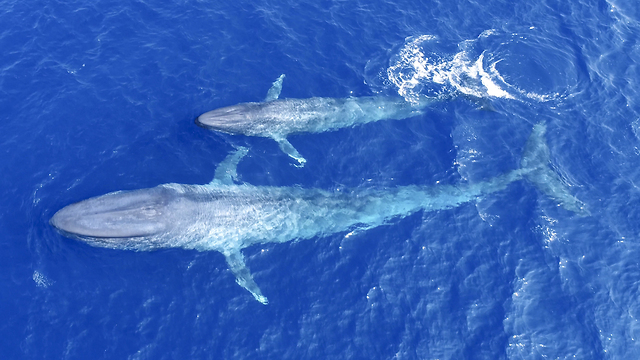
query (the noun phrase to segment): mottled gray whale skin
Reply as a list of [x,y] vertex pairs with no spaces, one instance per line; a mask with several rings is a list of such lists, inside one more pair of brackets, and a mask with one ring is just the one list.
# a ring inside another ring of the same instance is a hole
[[450,209],[506,188],[511,182],[526,178],[565,208],[582,216],[587,215],[584,204],[570,194],[566,186],[549,166],[549,150],[544,140],[545,126],[538,123],[526,144],[520,168],[484,182],[465,185],[413,186],[379,189],[355,189],[349,192],[332,192],[319,189],[305,189],[297,187],[269,187],[235,183],[237,164],[248,150],[242,148],[228,156],[218,167],[213,181],[206,185],[165,184],[149,189],[116,192],[96,197],[67,206],[59,211],[51,218],[50,223],[64,235],[101,247],[142,251],[164,248],[182,248],[203,251],[216,250],[224,255],[239,284],[250,292],[261,303],[266,304],[267,300],[253,279],[245,263],[241,250],[255,244],[280,243],[376,227],[419,211]]
[[415,103],[408,102],[401,97],[370,96],[366,97],[332,98],[317,97],[304,99],[278,99],[282,86],[284,75],[281,75],[273,84],[264,102],[241,103],[207,112],[195,119],[198,125],[205,128],[230,134],[238,134],[271,138],[277,141],[282,151],[299,162],[302,167],[306,161],[288,141],[287,136],[294,134],[328,132],[361,124],[383,120],[400,120],[420,115],[426,107],[436,102],[441,102],[440,98],[423,97]]

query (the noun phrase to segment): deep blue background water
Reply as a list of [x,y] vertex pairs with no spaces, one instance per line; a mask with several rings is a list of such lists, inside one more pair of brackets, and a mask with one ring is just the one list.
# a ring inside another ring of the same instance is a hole
[[[632,359],[640,356],[640,248],[640,168],[639,63],[640,7],[636,1],[304,1],[186,1],[160,2],[99,0],[92,3],[73,1],[3,1],[0,8],[0,207],[0,358],[92,359],[304,359]],[[535,122],[546,121],[553,165],[592,214],[584,219],[558,207],[527,182],[514,183],[505,191],[452,210],[416,214],[347,238],[342,234],[293,243],[258,246],[246,250],[247,262],[270,304],[264,307],[236,284],[221,254],[173,249],[141,253],[94,248],[58,235],[47,223],[55,211],[73,202],[117,190],[150,187],[169,182],[194,184],[210,182],[216,166],[237,144],[251,147],[238,169],[242,180],[257,185],[317,187],[325,189],[469,183],[486,179],[518,167],[522,148]],[[329,133],[292,136],[289,140],[309,161],[300,169],[269,139],[219,135],[194,126],[194,117],[213,108],[263,99],[273,79],[286,73],[282,97],[397,95],[448,93],[459,95],[413,119],[380,122]],[[488,102],[495,111],[477,110]]]

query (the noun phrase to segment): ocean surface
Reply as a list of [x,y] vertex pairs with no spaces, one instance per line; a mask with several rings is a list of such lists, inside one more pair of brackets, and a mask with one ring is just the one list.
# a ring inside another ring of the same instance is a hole
[[[0,8],[0,359],[640,359],[640,4],[635,0],[408,1],[360,0],[112,1],[4,1]],[[561,207],[526,180],[513,183],[507,189],[453,209],[410,214],[376,228],[288,243],[259,245],[243,250],[249,267],[270,304],[263,305],[237,284],[221,253],[176,249],[142,252],[97,248],[59,235],[47,221],[65,205],[113,191],[152,187],[165,183],[202,184],[210,182],[216,167],[237,145],[250,148],[238,167],[239,180],[255,185],[294,186],[335,191],[415,185],[466,185],[486,180],[519,167],[523,147],[535,123],[546,122],[552,167],[575,196],[585,203],[590,215],[583,218]],[[423,95],[449,98],[411,119],[381,121],[331,132],[290,136],[289,140],[308,161],[301,169],[271,139],[220,134],[197,127],[193,120],[205,111],[242,102],[261,101],[277,76],[286,73],[281,98],[400,96],[411,102]]]

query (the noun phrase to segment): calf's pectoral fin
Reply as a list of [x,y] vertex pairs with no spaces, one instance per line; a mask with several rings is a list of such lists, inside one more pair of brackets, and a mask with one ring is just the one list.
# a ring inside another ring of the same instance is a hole
[[280,149],[289,156],[294,159],[299,163],[298,167],[303,167],[306,162],[306,160],[290,143],[286,138],[282,137],[283,138],[274,138],[274,140],[278,142]]
[[231,270],[236,277],[236,282],[251,293],[257,301],[263,304],[268,304],[268,299],[262,294],[260,289],[254,281],[250,272],[244,261],[244,257],[239,249],[233,249],[224,253],[227,262]]
[[237,166],[239,162],[247,153],[248,149],[244,147],[238,147],[235,151],[230,154],[217,166],[213,180],[211,181],[209,185],[216,185],[220,184],[225,185],[231,185],[237,177]]

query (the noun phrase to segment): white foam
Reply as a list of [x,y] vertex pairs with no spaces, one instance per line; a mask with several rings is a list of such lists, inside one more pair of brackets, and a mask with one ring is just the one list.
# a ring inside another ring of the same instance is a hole
[[41,287],[45,288],[49,287],[52,283],[52,281],[50,280],[45,276],[41,273],[37,271],[34,271],[32,278],[38,287]]
[[[558,95],[541,95],[523,91],[508,83],[495,66],[503,60],[495,58],[493,54],[487,54],[485,49],[477,56],[477,39],[464,41],[459,44],[460,51],[452,55],[440,54],[426,50],[435,45],[436,37],[429,35],[422,35],[417,37],[407,38],[405,45],[392,60],[386,72],[389,82],[396,86],[399,95],[411,102],[416,102],[423,95],[433,96],[439,94],[425,93],[437,88],[439,92],[458,92],[476,97],[489,98],[516,99],[524,97],[540,101],[546,101]],[[487,30],[480,35],[478,39],[496,35],[494,30]]]
[[[482,83],[486,89],[488,95],[494,97],[505,98],[510,99],[514,99],[514,97],[504,90],[498,85],[494,82],[491,75],[484,70],[483,63],[484,51],[475,63],[475,67],[477,71],[481,78]],[[495,66],[492,66],[493,71],[498,75],[495,70]]]

